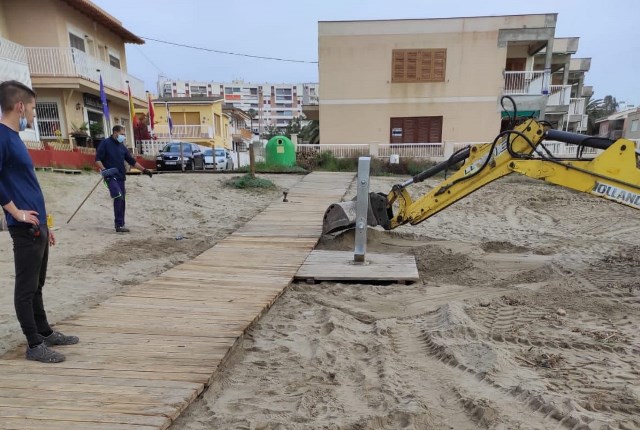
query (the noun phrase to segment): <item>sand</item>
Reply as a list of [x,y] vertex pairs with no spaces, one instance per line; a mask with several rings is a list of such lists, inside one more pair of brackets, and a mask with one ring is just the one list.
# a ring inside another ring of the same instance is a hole
[[[211,387],[172,425],[171,430],[239,429],[640,429],[640,212],[579,193],[514,176],[492,184],[417,226],[404,226],[392,232],[370,229],[369,252],[409,252],[416,257],[422,281],[411,285],[325,284],[292,284],[268,312],[249,331],[218,372]],[[67,176],[45,172],[38,175],[59,227],[59,246],[53,249],[45,298],[52,322],[62,320],[209,248],[280,196],[279,191],[260,193],[222,188],[220,175],[168,175],[129,178],[128,225],[133,231],[129,236],[113,233],[110,202],[104,189],[99,190],[68,226],[63,224],[97,179],[96,175]],[[23,342],[12,308],[12,254],[7,233],[0,234],[1,269],[0,288],[0,345],[3,351]],[[352,232],[320,242],[321,249],[352,250]],[[371,189],[386,192],[397,179],[373,178]],[[283,175],[269,177],[283,187],[291,187],[301,178]],[[429,182],[412,187],[414,197],[434,184]]]
[[[632,209],[539,182],[513,177],[486,187],[420,225],[399,228],[393,232],[369,231],[369,252],[408,252],[416,256],[422,281],[409,286],[326,283],[292,285],[250,332],[219,372],[211,388],[174,423],[173,430],[236,429],[640,429],[640,214]],[[352,250],[353,233],[321,242],[320,249]],[[374,178],[371,189],[387,191],[396,179]],[[420,184],[412,191],[415,196],[427,189],[430,184]]]

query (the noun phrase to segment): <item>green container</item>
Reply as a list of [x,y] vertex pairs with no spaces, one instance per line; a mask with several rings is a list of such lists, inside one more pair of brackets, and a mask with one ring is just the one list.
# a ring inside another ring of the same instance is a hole
[[265,148],[266,163],[272,165],[293,166],[296,162],[296,156],[295,147],[291,140],[285,136],[273,136],[268,142]]

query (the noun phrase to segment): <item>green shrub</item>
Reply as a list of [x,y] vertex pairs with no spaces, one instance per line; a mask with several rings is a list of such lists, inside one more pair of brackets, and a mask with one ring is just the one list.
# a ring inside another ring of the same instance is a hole
[[253,177],[249,174],[239,177],[235,177],[225,181],[225,185],[235,188],[242,189],[275,189],[276,185],[272,181],[265,179],[257,177]]
[[[296,165],[292,166],[288,166],[268,164],[264,162],[257,162],[255,165],[256,172],[261,173],[297,173],[304,174],[308,173],[308,170],[300,166]],[[235,171],[237,172],[248,173],[251,167],[247,166],[243,166]]]

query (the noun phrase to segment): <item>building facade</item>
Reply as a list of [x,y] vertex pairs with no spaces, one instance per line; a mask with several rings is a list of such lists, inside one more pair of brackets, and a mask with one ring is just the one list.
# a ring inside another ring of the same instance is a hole
[[302,109],[307,100],[309,104],[318,103],[318,83],[290,84],[273,84],[269,83],[257,84],[245,82],[240,80],[227,83],[213,82],[160,79],[158,83],[158,92],[163,97],[222,97],[227,105],[246,112],[255,111],[253,126],[253,133],[257,135],[269,127],[286,128],[293,119],[302,115]]
[[[189,98],[181,97],[167,97],[159,98],[153,101],[155,114],[154,136],[161,142],[170,140],[191,142],[210,147],[224,147],[232,150],[232,137],[230,126],[229,116],[223,112],[223,99],[219,97],[194,97]],[[169,129],[167,109],[169,109],[173,125],[171,133]]]
[[[87,0],[0,0],[0,80],[18,79],[33,87],[38,95],[36,109],[37,126],[35,138],[43,141],[67,143],[71,140],[81,140],[72,137],[76,129],[85,128],[90,137],[85,144],[93,147],[102,138],[109,135],[111,126],[118,124],[125,126],[133,143],[133,135],[129,112],[128,93],[131,88],[134,105],[138,109],[146,107],[144,84],[141,80],[128,74],[125,50],[125,43],[142,44],[143,40],[126,29],[117,19]],[[109,118],[105,118],[100,97],[99,84],[101,76],[103,81],[109,108]]]
[[[570,59],[577,46],[577,40],[560,41],[554,48],[557,14],[407,20],[319,22],[319,68],[322,91],[319,107],[321,143],[399,143],[490,142],[507,122],[500,106],[501,96],[508,95],[515,99],[520,114],[545,118],[546,111],[556,113],[560,121],[568,112],[572,97],[580,94],[580,89],[573,90]],[[569,91],[561,85],[572,85]]]

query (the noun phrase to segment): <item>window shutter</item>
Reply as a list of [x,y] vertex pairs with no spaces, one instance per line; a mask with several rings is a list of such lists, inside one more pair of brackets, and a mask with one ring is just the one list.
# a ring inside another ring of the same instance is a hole
[[[400,117],[390,118],[390,143],[396,144],[425,143],[438,143],[442,142],[442,132],[443,116],[430,116],[428,117]],[[393,135],[393,129],[402,129],[401,135]]]
[[392,67],[392,82],[405,82],[405,51],[397,50],[393,50]]
[[432,81],[445,81],[446,57],[446,50],[434,50],[432,53],[433,60],[432,61],[433,66],[432,71]]
[[419,53],[416,51],[410,51],[405,53],[405,80],[409,82],[415,82],[418,78],[419,75],[418,70],[418,59]]
[[446,73],[446,49],[436,49],[410,50],[400,49],[392,51],[392,82],[444,82]]

